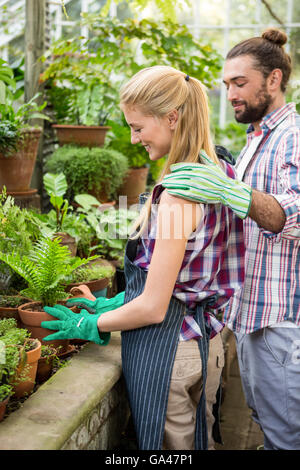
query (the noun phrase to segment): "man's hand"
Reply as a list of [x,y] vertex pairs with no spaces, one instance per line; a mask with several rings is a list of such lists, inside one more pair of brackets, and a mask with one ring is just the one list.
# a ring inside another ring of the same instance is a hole
[[162,186],[166,188],[169,193],[175,196],[206,204],[213,204],[220,203],[231,208],[240,218],[244,219],[248,214],[250,209],[252,196],[252,190],[249,186],[242,182],[228,177],[221,168],[209,159],[205,154],[201,153],[201,157],[205,164],[189,163],[180,163],[171,165],[171,174],[166,175],[162,181]]

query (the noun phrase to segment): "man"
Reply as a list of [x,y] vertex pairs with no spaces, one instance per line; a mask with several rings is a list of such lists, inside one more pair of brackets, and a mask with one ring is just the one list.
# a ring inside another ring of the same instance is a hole
[[250,124],[247,131],[247,143],[237,160],[236,168],[240,183],[225,177],[219,167],[207,161],[199,165],[174,165],[171,175],[166,176],[163,183],[170,193],[205,203],[219,202],[230,207],[240,217],[245,219],[244,224],[246,253],[246,275],[244,287],[234,298],[225,316],[226,324],[235,332],[241,377],[247,402],[253,413],[253,417],[260,425],[264,434],[264,449],[300,450],[300,231],[300,118],[293,103],[286,104],[284,95],[291,71],[291,61],[283,46],[287,39],[285,33],[270,28],[261,37],[249,39],[238,44],[227,54],[224,70],[224,82],[238,122]]

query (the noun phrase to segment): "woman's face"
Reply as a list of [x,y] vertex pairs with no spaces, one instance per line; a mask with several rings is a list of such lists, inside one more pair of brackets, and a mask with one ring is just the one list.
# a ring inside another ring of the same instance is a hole
[[[161,118],[156,117],[143,114],[137,107],[131,106],[123,106],[122,109],[126,120],[131,130],[131,144],[141,143],[149,154],[149,158],[154,161],[168,154],[170,149],[174,130],[177,121],[177,113],[172,112]],[[175,120],[173,114],[176,114],[176,119]]]

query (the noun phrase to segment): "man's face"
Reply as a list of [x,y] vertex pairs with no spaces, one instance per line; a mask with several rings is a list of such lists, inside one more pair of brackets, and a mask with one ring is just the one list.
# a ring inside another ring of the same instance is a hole
[[254,68],[252,56],[244,55],[229,59],[225,62],[224,71],[224,77],[223,81],[228,91],[227,96],[233,107],[235,114],[235,118],[238,122],[245,123],[253,123],[260,122],[263,116],[267,115],[273,101],[272,97],[268,92],[267,80],[263,77],[262,73]]

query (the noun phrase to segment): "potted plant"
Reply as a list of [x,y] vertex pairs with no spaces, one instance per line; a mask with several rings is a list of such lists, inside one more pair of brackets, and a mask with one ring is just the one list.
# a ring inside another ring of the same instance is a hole
[[9,401],[10,396],[12,392],[12,386],[7,384],[3,384],[1,385],[0,386],[0,422],[3,420],[5,413],[7,405]]
[[38,383],[41,383],[47,380],[51,376],[53,369],[55,360],[59,360],[57,354],[57,350],[54,348],[50,346],[46,345],[42,345],[41,348],[41,356],[38,361],[36,379]]
[[103,148],[96,148],[78,147],[71,145],[66,145],[57,149],[49,158],[46,164],[47,171],[54,173],[60,172],[64,173],[68,186],[68,197],[69,201],[73,199],[74,195],[82,193],[90,193],[96,197],[100,203],[111,201],[117,198],[117,192],[123,181],[127,172],[128,168],[127,158],[121,153],[114,149]]
[[38,105],[36,100],[40,94],[36,94],[29,102],[18,105],[18,99],[21,97],[19,92],[14,93],[16,86],[14,79],[11,79],[9,92],[6,97],[5,101],[0,104],[0,188],[6,187],[7,191],[12,192],[28,192],[30,187],[33,172],[37,154],[39,141],[42,130],[40,127],[34,127],[28,123],[33,119],[50,119],[42,112],[46,105],[46,101],[42,105]]
[[36,339],[30,338],[30,334],[27,329],[18,328],[15,319],[4,319],[0,321],[0,336],[1,344],[4,345],[5,353],[5,360],[0,369],[1,382],[12,386],[12,393],[18,398],[22,397],[32,391],[34,387],[38,362],[41,352],[41,343]]
[[68,283],[66,289],[69,293],[70,291],[73,295],[75,291],[74,288],[78,287],[83,284],[87,286],[92,293],[96,298],[99,297],[106,296],[108,287],[111,283],[115,272],[114,266],[106,260],[99,259],[91,262],[90,264],[79,268],[72,272],[72,273],[68,279]]
[[[63,198],[67,190],[68,185],[64,173],[54,174],[50,173],[46,173],[43,177],[44,186],[48,195],[50,196],[50,202],[54,208],[55,222],[55,232],[53,236],[61,238],[61,244],[68,247],[72,256],[76,255],[77,248],[76,239],[68,233],[63,231],[64,221],[68,212],[69,206],[68,200]],[[50,222],[52,213],[51,212],[48,216]]]
[[91,147],[104,145],[105,136],[109,128],[106,124],[107,116],[114,113],[117,92],[103,70],[103,66],[95,58],[84,44],[82,38],[73,38],[72,40],[62,39],[53,45],[44,58],[50,60],[50,64],[41,76],[41,81],[45,83],[49,99],[52,104],[57,124],[53,125],[60,145],[73,144]]
[[51,342],[44,343],[43,338],[52,332],[51,330],[45,329],[40,326],[42,321],[53,320],[52,316],[43,311],[43,306],[52,306],[57,303],[65,300],[68,296],[64,288],[64,282],[72,272],[79,267],[91,261],[94,257],[83,259],[71,256],[70,252],[66,246],[61,246],[59,238],[52,240],[48,238],[43,238],[33,243],[32,249],[28,255],[21,256],[17,251],[10,254],[0,252],[0,259],[20,275],[26,282],[28,287],[19,292],[34,301],[18,306],[18,311],[23,324],[32,334],[32,338],[38,338],[44,344],[52,345],[54,347],[63,346],[62,352],[66,352],[69,344],[68,340],[58,340]]
[[[40,230],[39,223],[35,221],[30,211],[26,209],[22,209],[14,203],[14,198],[11,196],[7,196],[5,188],[0,194],[0,251],[6,253],[16,250],[22,255],[28,253],[31,248],[33,242],[39,235]],[[5,290],[13,287],[18,292],[21,288],[25,287],[24,281],[6,265],[0,261],[0,289]]]
[[17,325],[21,328],[21,322],[18,311],[18,307],[30,300],[22,296],[17,293],[16,294],[10,295],[4,294],[0,294],[0,319],[7,318],[13,318],[17,321]]

